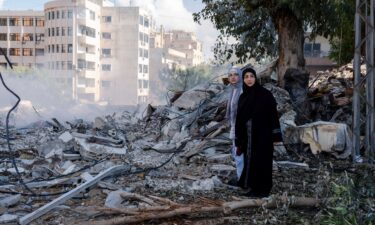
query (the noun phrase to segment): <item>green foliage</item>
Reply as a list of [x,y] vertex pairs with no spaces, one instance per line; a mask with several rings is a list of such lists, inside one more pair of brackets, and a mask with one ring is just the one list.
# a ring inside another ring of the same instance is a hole
[[338,11],[338,17],[340,20],[340,24],[339,29],[336,29],[336,32],[332,34],[332,37],[330,41],[331,47],[331,51],[329,57],[335,61],[340,65],[345,64],[349,62],[353,59],[354,49],[355,39],[354,41],[355,34],[354,25],[353,27],[355,12],[355,0],[348,0],[344,2],[339,0],[337,7]]
[[[211,20],[220,32],[214,51],[216,60],[222,63],[228,60],[234,55],[238,58],[238,62],[241,63],[252,57],[258,59],[265,56],[277,56],[278,50],[281,46],[278,43],[278,38],[283,38],[278,35],[280,31],[278,27],[281,18],[286,17],[294,18],[297,22],[294,29],[289,32],[309,27],[311,30],[311,36],[320,35],[327,37],[332,34],[336,34],[340,24],[340,20],[337,16],[337,0],[310,0],[306,1],[296,0],[239,0],[235,1],[229,0],[223,0],[219,1],[213,0],[202,0],[206,7],[200,12],[194,14],[194,20],[199,23],[203,19],[207,19]],[[233,37],[236,41],[232,44],[228,44],[229,37]],[[294,40],[296,46],[303,47],[298,44],[299,40]]]
[[326,225],[345,225],[374,224],[375,222],[374,202],[370,200],[373,196],[374,193],[369,193],[365,194],[360,190],[363,190],[363,186],[358,186],[345,172],[345,175],[339,178],[334,182],[332,182],[331,195],[327,203],[326,207],[325,214],[322,218],[319,224]]

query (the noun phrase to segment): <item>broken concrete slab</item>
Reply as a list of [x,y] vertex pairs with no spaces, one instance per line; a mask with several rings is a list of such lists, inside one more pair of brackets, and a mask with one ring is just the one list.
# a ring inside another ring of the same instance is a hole
[[15,195],[7,196],[0,196],[1,200],[0,198],[0,207],[8,208],[9,207],[16,205],[20,201],[21,197],[21,195],[19,194]]
[[63,141],[65,143],[67,143],[73,139],[73,137],[70,133],[70,132],[67,131],[65,132],[59,136],[59,139]]
[[17,222],[17,221],[19,217],[18,215],[8,214],[4,214],[0,216],[0,224],[7,224]]
[[208,89],[209,85],[201,85],[187,91],[182,94],[173,104],[174,106],[187,110],[192,110],[196,108],[201,104],[203,103],[205,99],[209,99],[211,98],[213,93],[208,91]]
[[127,148],[125,145],[123,148],[109,147],[103,145],[91,143],[88,143],[86,139],[82,138],[79,138],[75,137],[75,139],[76,143],[80,146],[79,151],[82,157],[90,160],[102,157],[106,155],[122,155],[126,154],[127,150]]
[[57,139],[55,140],[49,141],[45,143],[44,143],[38,148],[38,152],[40,156],[47,158],[53,157],[55,155],[62,156],[63,152],[63,151],[66,147],[66,143],[63,141],[59,139]]
[[122,202],[125,200],[121,197],[121,193],[122,193],[126,192],[122,190],[116,190],[118,191],[113,191],[108,194],[107,197],[105,201],[105,207],[112,208],[124,208],[124,205],[123,207]]

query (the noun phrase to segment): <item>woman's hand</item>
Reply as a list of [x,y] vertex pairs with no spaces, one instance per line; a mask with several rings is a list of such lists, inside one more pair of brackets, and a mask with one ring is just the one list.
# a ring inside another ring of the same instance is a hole
[[236,147],[236,155],[239,156],[242,154],[240,147]]

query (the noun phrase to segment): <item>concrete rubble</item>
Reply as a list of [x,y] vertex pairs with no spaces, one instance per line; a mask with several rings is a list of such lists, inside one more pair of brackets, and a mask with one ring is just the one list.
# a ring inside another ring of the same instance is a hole
[[[10,136],[13,152],[8,152],[5,137],[6,132],[4,123],[0,121],[0,148],[1,152],[0,177],[0,202],[1,215],[0,223],[6,223],[18,220],[22,224],[71,224],[96,219],[92,215],[90,207],[105,207],[113,209],[135,209],[154,205],[144,195],[161,197],[184,203],[194,200],[197,196],[215,198],[228,199],[231,195],[239,196],[238,188],[228,185],[229,181],[235,177],[235,166],[230,153],[232,142],[229,138],[228,127],[224,119],[226,99],[229,88],[220,83],[207,83],[185,92],[168,106],[149,106],[146,114],[139,118],[128,112],[122,112],[96,118],[92,121],[77,120],[71,121],[60,121],[56,119],[34,123],[22,128],[11,127]],[[348,162],[351,151],[350,115],[352,66],[347,65],[334,71],[322,72],[310,80],[309,99],[313,113],[310,119],[314,122],[297,126],[295,121],[296,115],[288,92],[270,83],[263,85],[273,93],[278,103],[278,110],[286,148],[276,148],[274,170],[275,183],[273,194],[282,194],[286,192],[297,195],[312,196],[320,196],[316,188],[318,177],[326,173],[318,168],[320,164],[336,162],[335,157]],[[15,160],[24,183],[30,187],[34,193],[30,193],[19,184],[18,175],[13,166],[11,158]],[[314,155],[326,152],[336,157],[326,156],[321,163]],[[62,193],[71,194],[62,201],[54,202]],[[241,223],[242,219],[239,214],[232,224]],[[118,166],[122,167],[103,176],[102,172],[109,171]],[[350,163],[340,163],[350,167]],[[134,199],[141,200],[137,204]]]

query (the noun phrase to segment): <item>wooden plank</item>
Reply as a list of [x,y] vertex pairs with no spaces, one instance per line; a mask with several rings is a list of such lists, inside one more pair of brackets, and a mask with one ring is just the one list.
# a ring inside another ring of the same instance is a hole
[[101,180],[108,176],[113,175],[119,172],[124,170],[128,170],[130,168],[127,166],[122,165],[118,165],[109,168],[104,171],[100,173],[91,180],[88,181],[68,192],[59,197],[51,202],[45,205],[33,212],[26,215],[19,219],[19,224],[21,225],[25,225],[45,214],[67,200],[75,196],[86,189],[94,185]]

